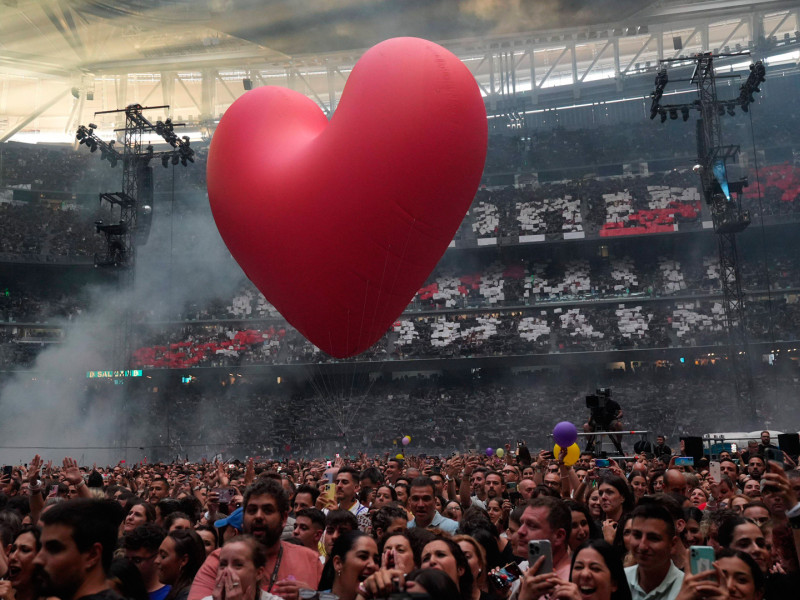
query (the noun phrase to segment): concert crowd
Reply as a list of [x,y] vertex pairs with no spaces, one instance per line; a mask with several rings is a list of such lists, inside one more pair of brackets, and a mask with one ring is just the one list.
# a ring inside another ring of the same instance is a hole
[[[388,452],[363,449],[315,459],[292,455],[273,459],[257,456],[241,461],[209,460],[82,466],[69,456],[59,465],[35,455],[28,464],[7,466],[0,482],[1,594],[18,598],[54,596],[67,600],[95,595],[106,600],[212,599],[301,598],[373,599],[407,593],[456,600],[527,598],[622,600],[634,598],[771,600],[790,598],[800,579],[798,552],[800,548],[800,474],[797,455],[778,448],[768,430],[737,448],[717,447],[715,456],[692,455],[687,439],[660,434],[628,446],[628,456],[605,457],[598,437],[588,435],[567,450],[531,447],[523,440],[441,456],[417,452],[414,436],[404,436],[402,444]],[[620,404],[608,401],[592,409],[583,430],[619,430],[624,413]],[[575,439],[576,427],[563,438],[557,426],[553,434],[565,444]]]

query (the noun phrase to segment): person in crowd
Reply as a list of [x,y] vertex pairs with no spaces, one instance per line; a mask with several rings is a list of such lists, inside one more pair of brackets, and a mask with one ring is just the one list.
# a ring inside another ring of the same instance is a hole
[[669,457],[672,455],[672,451],[670,447],[666,443],[666,436],[662,435],[658,435],[656,438],[656,443],[653,449],[653,453],[655,458],[659,458],[663,456]]
[[536,576],[526,573],[525,578],[537,581],[539,586],[531,584],[526,587],[533,593],[524,599],[537,597],[536,593],[540,590],[550,590],[550,598],[562,600],[583,600],[589,598],[593,600],[631,600],[631,594],[619,556],[607,542],[599,539],[588,541],[577,548],[572,560],[572,566],[569,580],[563,580],[554,574]]
[[195,530],[202,540],[205,550],[207,556],[219,547],[219,536],[216,528],[208,525],[198,525]]
[[325,530],[325,516],[323,512],[313,507],[308,508],[304,508],[295,513],[295,521],[293,531],[293,538],[297,540],[304,546],[318,553],[320,541]]
[[187,600],[193,578],[206,558],[205,548],[199,535],[191,528],[171,531],[164,539],[158,549],[154,563],[159,581],[171,589],[164,600]]
[[486,509],[491,520],[497,529],[499,534],[502,535],[506,532],[508,515],[503,506],[504,502],[502,498],[493,497],[489,499],[486,504]]
[[642,600],[653,597],[654,590],[658,590],[657,595],[665,600],[675,600],[679,594],[684,575],[672,562],[673,549],[678,540],[674,521],[669,511],[658,503],[649,502],[638,505],[632,513],[631,553],[636,561],[636,565],[625,568],[626,577],[634,600]]
[[380,509],[373,514],[372,519],[372,531],[373,535],[377,540],[381,540],[387,535],[407,530],[408,524],[407,512],[399,506],[391,504]]
[[453,537],[453,541],[457,543],[463,552],[471,571],[473,580],[472,593],[472,600],[490,600],[491,597],[488,592],[486,555],[485,550],[481,544],[473,537],[461,534]]
[[590,491],[586,500],[586,504],[593,520],[597,522],[602,522],[604,515],[601,502],[600,493],[598,488],[594,488]]
[[137,566],[131,561],[123,557],[118,557],[113,560],[108,572],[108,581],[112,589],[124,598],[131,600],[148,600],[148,595],[140,572]]
[[360,490],[359,485],[359,472],[352,467],[343,467],[337,472],[335,480],[336,488],[336,500],[339,510],[346,510],[358,517],[361,515],[367,515],[369,509],[358,501],[357,497]]
[[632,471],[628,480],[629,484],[634,496],[635,501],[637,501],[648,493],[648,489],[649,487],[646,475],[639,471]]
[[411,483],[411,494],[409,501],[411,509],[414,514],[414,519],[408,522],[408,527],[438,528],[454,536],[460,525],[455,521],[442,516],[435,508],[434,491],[435,487],[433,482],[429,477],[421,476],[414,479]]
[[443,516],[459,523],[463,515],[463,511],[461,505],[458,501],[454,500],[450,500],[446,502],[443,512]]
[[164,600],[170,592],[170,586],[162,583],[159,579],[155,561],[158,554],[158,550],[166,535],[165,531],[159,526],[153,523],[147,523],[138,527],[132,532],[123,538],[123,546],[126,558],[132,561],[139,569],[148,593],[149,600]]
[[572,522],[571,531],[569,541],[569,547],[572,552],[579,546],[590,539],[598,539],[601,535],[600,531],[595,522],[592,518],[588,508],[583,504],[573,500],[569,500],[565,502],[571,512]]
[[216,579],[210,595],[203,597],[203,600],[258,600],[265,597],[263,590],[266,584],[267,574],[266,562],[267,558],[267,548],[257,539],[248,533],[236,537],[225,543],[217,555],[219,575]]
[[190,517],[185,513],[180,511],[176,511],[167,516],[163,521],[163,527],[167,533],[171,533],[173,531],[181,529],[192,529],[193,525]]
[[377,545],[374,539],[366,533],[356,530],[344,534],[338,538],[334,544],[319,583],[318,589],[322,591],[330,591],[341,600],[354,600],[359,592],[359,585],[378,570],[380,563],[380,557]]
[[389,569],[397,569],[406,575],[420,566],[421,560],[421,555],[422,547],[410,536],[422,532],[429,532],[426,530],[407,530],[398,532],[388,535],[379,547],[381,551],[381,562],[382,568]]
[[386,482],[396,488],[397,480],[401,477],[403,469],[403,460],[396,458],[390,458],[386,461],[386,465],[384,471],[384,475]]
[[729,549],[724,549],[716,554],[716,564],[724,579],[729,598],[733,600],[762,600],[765,592],[766,582],[764,574],[750,555],[741,551]]
[[373,509],[379,509],[391,503],[398,501],[397,493],[393,487],[388,485],[379,485],[376,490],[375,498],[370,508]]
[[170,486],[168,480],[163,477],[156,477],[151,481],[149,489],[148,500],[152,505],[156,505],[161,500],[168,497],[170,493]]
[[325,530],[323,541],[324,556],[329,557],[336,539],[343,534],[354,530],[359,529],[357,518],[350,511],[336,510],[332,510],[326,515]]
[[297,486],[293,499],[292,497],[292,509],[295,514],[302,509],[315,507],[320,493],[318,489],[310,485],[304,485]]
[[[618,523],[624,514],[633,510],[635,500],[627,481],[618,475],[608,473],[601,476],[598,487],[600,496],[600,502],[605,518],[603,522],[604,534],[607,541],[611,542]],[[606,529],[611,529],[610,533],[611,541],[607,536]]]
[[41,549],[41,532],[38,526],[26,525],[20,528],[13,539],[7,558],[7,576],[0,583],[0,598],[14,598],[14,600],[35,600],[39,597],[38,580],[35,576],[34,560]]
[[411,594],[423,594],[427,597],[439,600],[464,600],[464,595],[459,590],[453,579],[444,572],[438,569],[427,568],[425,569],[420,569],[411,573],[406,580],[405,591]]
[[700,545],[705,545],[705,537],[703,533],[703,529],[701,525],[703,521],[703,511],[694,506],[683,508],[685,525],[683,534],[685,539],[685,546]]
[[147,503],[138,498],[133,498],[128,502],[129,508],[124,521],[122,530],[123,534],[131,534],[137,527],[146,523],[154,523],[156,520],[156,512],[152,504]]
[[771,517],[770,512],[766,505],[762,502],[758,501],[752,501],[743,506],[742,513],[741,513],[744,518],[750,520],[760,527],[769,521]]
[[441,537],[430,542],[423,548],[421,568],[425,569],[429,568],[441,570],[447,574],[457,586],[463,600],[471,600],[473,596],[473,575],[465,555],[458,544],[448,537]]
[[107,575],[116,545],[118,529],[122,520],[123,514],[118,503],[112,500],[77,499],[54,505],[40,516],[43,526],[41,537],[41,549],[33,561],[38,570],[41,586],[38,593],[42,596],[54,596],[62,600],[122,600],[121,596],[111,589]]
[[[244,495],[244,503],[243,532],[251,535],[264,546],[266,557],[265,567],[270,574],[269,580],[263,581],[262,588],[266,591],[283,597],[288,600],[297,600],[300,587],[315,589],[321,573],[322,567],[317,553],[307,548],[282,542],[280,538],[289,513],[289,498],[280,482],[270,479],[260,479],[248,486]],[[215,589],[220,562],[220,551],[214,551],[205,561],[196,576],[187,600],[199,600],[208,596]]]
[[[552,497],[540,496],[529,501],[520,519],[520,527],[516,533],[516,542],[514,555],[527,558],[529,542],[535,540],[550,540],[554,572],[564,581],[569,579],[571,554],[568,543],[570,537],[572,524],[572,516],[569,509],[563,501]],[[526,560],[520,563],[520,569],[525,571],[530,567],[535,567]]]

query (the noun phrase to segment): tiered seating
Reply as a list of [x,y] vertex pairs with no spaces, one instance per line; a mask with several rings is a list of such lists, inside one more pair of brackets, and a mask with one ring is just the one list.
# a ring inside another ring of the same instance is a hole
[[618,319],[617,328],[622,336],[629,339],[645,339],[648,335],[649,323],[653,316],[652,314],[642,313],[642,306],[630,306],[620,305],[615,312]]
[[530,201],[516,203],[517,217],[521,236],[530,235],[541,235],[547,233],[556,233],[548,230],[549,216],[559,216],[562,222],[561,231],[567,237],[571,234],[583,232],[581,209],[581,202],[579,198],[574,198],[570,194],[563,197],[540,199],[536,198]]
[[659,268],[661,279],[661,291],[666,294],[677,293],[686,290],[687,286],[682,271],[680,263],[674,260],[661,257],[659,259]]
[[536,342],[543,338],[550,337],[551,329],[546,319],[546,311],[542,311],[542,317],[527,316],[520,319],[517,329],[520,338],[530,342]]
[[683,338],[687,336],[693,336],[699,333],[711,333],[723,331],[724,325],[724,309],[721,303],[716,302],[711,305],[711,314],[704,314],[695,310],[694,303],[678,304],[673,312],[671,325],[679,338]]
[[263,362],[272,362],[268,359],[277,357],[281,342],[286,334],[286,329],[271,327],[267,330],[248,329],[244,330],[231,330],[213,326],[205,328],[206,335],[191,334],[185,340],[167,345],[157,345],[140,348],[134,351],[132,357],[134,366],[144,368],[185,368],[206,364],[216,358],[220,359],[224,362],[229,359],[252,355],[256,349]]
[[602,194],[606,205],[606,222],[602,227],[599,234],[606,237],[611,236],[656,233],[674,231],[678,221],[692,221],[698,219],[700,212],[700,196],[697,188],[683,188],[664,186],[647,186],[647,209],[634,210],[632,194],[627,190],[611,194]]
[[557,291],[560,293],[570,295],[577,295],[589,293],[591,289],[591,284],[589,272],[589,263],[585,260],[574,260],[566,263],[564,279],[559,285]]
[[495,204],[481,201],[475,202],[470,211],[473,216],[472,230],[476,233],[478,237],[495,237],[498,233],[499,219],[498,208]]

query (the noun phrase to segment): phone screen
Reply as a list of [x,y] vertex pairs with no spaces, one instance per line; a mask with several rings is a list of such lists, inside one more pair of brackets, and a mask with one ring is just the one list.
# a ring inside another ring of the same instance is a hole
[[719,461],[711,461],[709,464],[709,474],[718,484],[721,480],[721,467]]

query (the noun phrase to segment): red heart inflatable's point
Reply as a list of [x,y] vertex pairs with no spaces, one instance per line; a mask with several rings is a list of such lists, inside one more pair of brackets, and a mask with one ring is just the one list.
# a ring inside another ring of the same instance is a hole
[[395,38],[377,45],[364,54],[351,72],[337,109],[330,123],[316,104],[300,93],[277,87],[263,87],[247,92],[232,104],[219,123],[210,146],[207,170],[209,201],[220,235],[245,273],[284,317],[316,346],[335,357],[353,356],[367,349],[381,337],[410,302],[445,251],[471,203],[481,177],[487,147],[487,124],[484,104],[474,77],[455,55],[431,42],[414,38]]

